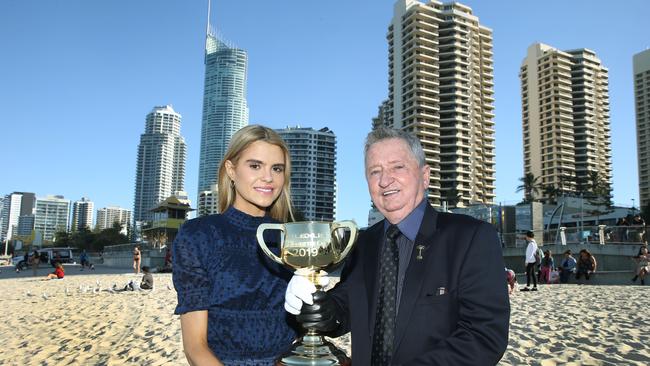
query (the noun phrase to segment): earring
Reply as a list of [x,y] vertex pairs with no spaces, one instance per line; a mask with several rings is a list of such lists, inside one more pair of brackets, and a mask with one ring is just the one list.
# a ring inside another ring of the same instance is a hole
[[230,183],[230,187],[233,188],[235,187],[235,184],[233,180],[231,180]]

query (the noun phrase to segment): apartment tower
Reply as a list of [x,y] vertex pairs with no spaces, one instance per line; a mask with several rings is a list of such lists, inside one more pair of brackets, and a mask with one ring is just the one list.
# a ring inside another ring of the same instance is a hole
[[608,71],[592,51],[587,49],[561,51],[545,44],[538,43],[530,46],[520,69],[521,82],[524,161],[524,175],[532,174],[544,190],[537,198],[548,199],[551,194],[559,195],[565,193],[586,192],[599,182],[611,188],[611,153],[608,84]]
[[180,133],[181,123],[181,115],[175,112],[171,105],[154,107],[152,111],[146,116],[145,127],[145,132],[141,135],[137,159],[134,206],[134,221],[150,221],[152,217],[151,210],[159,203],[176,192],[184,190],[184,183],[186,152],[186,144]]
[[428,191],[428,200],[435,206],[441,206],[444,200],[451,206],[463,206],[476,203],[491,204],[495,198],[493,76],[492,31],[481,24],[469,7],[459,3],[442,3],[434,0],[424,3],[414,0],[399,0],[395,5],[393,18],[388,30],[387,38],[389,49],[389,96],[387,102],[382,103],[379,115],[373,122],[374,127],[383,119],[383,125],[408,131],[419,137],[424,149],[427,163],[431,168]]
[[636,117],[637,145],[638,172],[639,178],[639,199],[640,208],[643,209],[650,203],[650,106],[650,49],[634,55],[633,60],[634,85]]
[[276,130],[288,145],[291,157],[291,181],[292,199],[296,212],[302,215],[301,220],[333,221],[336,213],[336,137],[333,132],[326,127],[319,130],[311,128],[302,128],[297,126]]
[[197,215],[202,216],[214,214],[219,213],[218,208],[218,184],[213,184],[210,190],[204,191],[199,192],[198,203],[197,202],[198,210]]
[[0,241],[3,242],[7,240],[11,240],[14,235],[17,235],[17,230],[19,223],[19,218],[22,216],[28,216],[33,215],[35,206],[36,199],[34,193],[22,192],[14,192],[3,197],[2,204],[2,208],[0,211]]
[[[248,124],[249,111],[246,99],[247,55],[246,51],[235,47],[216,37],[210,28],[210,1],[208,7],[208,19],[206,33],[205,56],[205,69],[202,120],[198,186],[197,192],[209,191],[212,185],[217,183],[218,168],[228,147],[232,135],[241,128]],[[199,212],[205,212],[199,205]]]
[[50,243],[54,242],[56,232],[68,232],[70,212],[70,201],[59,195],[51,195],[43,198],[37,198],[36,202],[34,222],[34,230],[42,235],[43,240]]
[[73,232],[84,228],[89,231],[93,226],[94,203],[84,196],[82,199],[73,203],[73,208],[72,225],[71,229]]
[[109,206],[97,210],[97,220],[95,228],[98,230],[103,230],[107,229],[112,228],[115,223],[119,223],[121,226],[121,233],[126,235],[128,232],[127,230],[131,223],[131,211],[127,209],[119,207]]

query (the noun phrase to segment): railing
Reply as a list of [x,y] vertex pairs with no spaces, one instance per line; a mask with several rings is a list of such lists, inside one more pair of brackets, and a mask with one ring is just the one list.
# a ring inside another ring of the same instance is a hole
[[[617,226],[597,225],[599,226],[569,227],[561,227],[557,229],[534,231],[537,241],[546,244],[558,244],[562,245],[571,244],[621,244],[640,245],[647,242],[647,232],[645,226]],[[500,233],[503,248],[526,247],[525,233]]]

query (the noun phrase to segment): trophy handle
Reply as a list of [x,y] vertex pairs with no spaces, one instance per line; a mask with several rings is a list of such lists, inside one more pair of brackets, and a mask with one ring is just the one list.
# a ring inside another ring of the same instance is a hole
[[333,232],[339,228],[348,228],[350,231],[350,237],[343,252],[339,256],[339,258],[332,264],[337,264],[345,258],[353,247],[355,243],[358,232],[358,227],[354,221],[349,220],[345,221],[335,222],[331,224],[331,231]]
[[[260,247],[267,256],[276,262],[283,265],[283,261],[279,257],[269,250],[264,240],[263,234],[265,230],[274,229],[282,231],[284,234],[285,228],[283,224],[275,223],[263,223],[258,226],[257,232],[257,240]],[[281,235],[281,242],[280,247],[283,248],[284,235]]]

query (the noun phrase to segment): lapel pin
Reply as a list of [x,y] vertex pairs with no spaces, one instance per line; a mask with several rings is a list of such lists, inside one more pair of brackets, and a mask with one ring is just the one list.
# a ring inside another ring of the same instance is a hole
[[422,254],[422,250],[423,252],[424,247],[423,245],[420,245],[416,246],[416,251],[417,249],[418,253],[416,257],[417,260],[421,260],[423,259]]

